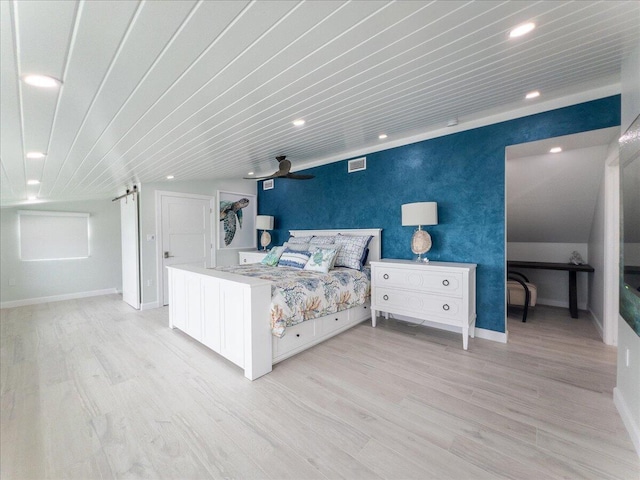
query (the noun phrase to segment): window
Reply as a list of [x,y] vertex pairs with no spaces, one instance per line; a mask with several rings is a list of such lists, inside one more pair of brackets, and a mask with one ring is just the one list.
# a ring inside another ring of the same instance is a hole
[[24,261],[75,259],[89,257],[89,213],[41,211],[19,210],[20,259]]

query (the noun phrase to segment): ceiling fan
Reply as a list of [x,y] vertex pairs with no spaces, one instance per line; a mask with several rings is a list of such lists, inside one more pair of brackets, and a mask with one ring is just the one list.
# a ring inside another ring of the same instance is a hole
[[290,173],[291,166],[291,162],[287,160],[285,155],[275,157],[279,163],[279,167],[278,171],[273,174],[269,176],[263,177],[243,177],[246,179],[262,180],[266,179],[279,178],[288,178],[293,179],[304,180],[311,179],[315,177],[314,175],[302,174],[298,174]]

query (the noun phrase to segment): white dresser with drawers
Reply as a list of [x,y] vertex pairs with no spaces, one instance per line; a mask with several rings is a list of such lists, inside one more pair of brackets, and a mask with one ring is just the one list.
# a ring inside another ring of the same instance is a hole
[[473,339],[476,317],[476,264],[445,262],[418,263],[410,260],[384,259],[371,262],[371,304],[372,324],[375,328],[378,313],[382,312],[410,317],[417,322],[428,321],[430,326],[445,325],[459,327],[463,336],[463,348],[467,350],[469,334]]

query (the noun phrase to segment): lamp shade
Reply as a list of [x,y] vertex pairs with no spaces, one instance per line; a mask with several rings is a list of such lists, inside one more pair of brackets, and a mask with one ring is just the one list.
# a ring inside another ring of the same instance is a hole
[[418,202],[416,203],[403,204],[401,207],[402,211],[402,226],[438,225],[437,202]]
[[256,229],[259,230],[273,230],[274,224],[274,218],[273,216],[263,215],[257,215],[256,220]]

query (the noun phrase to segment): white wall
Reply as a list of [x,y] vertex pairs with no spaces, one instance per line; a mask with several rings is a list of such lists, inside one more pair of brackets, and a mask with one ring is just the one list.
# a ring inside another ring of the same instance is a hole
[[[626,322],[620,317],[618,324],[618,352],[617,383],[614,393],[615,403],[640,457],[640,338]],[[633,121],[640,113],[640,45],[624,60],[622,67],[622,132],[626,131]],[[626,363],[627,349],[630,357],[630,364]]]
[[589,264],[594,267],[594,272],[588,275],[588,306],[602,337],[603,333],[605,286],[605,197],[606,188],[605,181],[605,177],[603,174],[596,201],[596,205],[589,238],[588,249],[590,253],[589,260]]
[[[120,213],[119,204],[108,200],[50,203],[25,206],[0,209],[1,258],[0,269],[0,301],[3,307],[32,303],[51,297],[59,297],[72,298],[107,290],[120,292],[122,283],[121,274]],[[89,222],[90,234],[90,257],[85,259],[56,260],[24,262],[19,259],[19,235],[17,210],[36,210],[78,212],[90,213]]]
[[[585,262],[589,263],[589,251],[587,243],[553,243],[531,242],[507,242],[507,260],[568,263],[573,251],[578,251]],[[569,308],[569,274],[565,271],[556,271],[518,268],[529,280],[537,286],[538,296],[537,302],[541,304]],[[577,278],[578,309],[587,309],[589,295],[588,288],[588,273],[578,273]]]
[[[150,308],[158,306],[157,282],[158,272],[158,267],[156,246],[160,233],[156,224],[156,191],[166,191],[206,195],[215,197],[218,190],[231,192],[246,193],[256,195],[256,180],[219,180],[215,181],[161,182],[144,184],[140,186],[140,251],[142,290],[141,294],[143,308]],[[216,251],[216,266],[237,264],[237,250],[225,249]],[[156,241],[147,241],[148,234],[155,234]],[[213,233],[217,232],[217,224]]]

